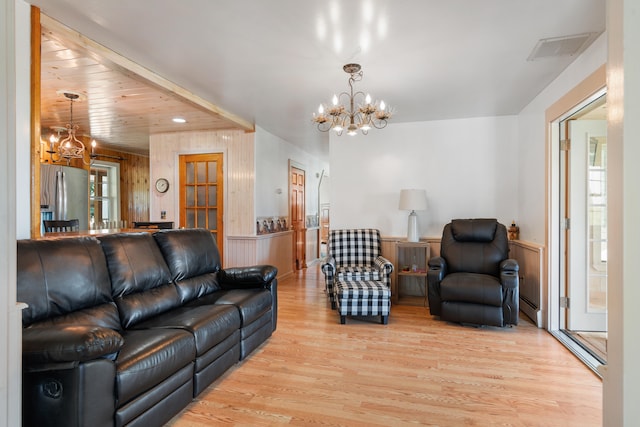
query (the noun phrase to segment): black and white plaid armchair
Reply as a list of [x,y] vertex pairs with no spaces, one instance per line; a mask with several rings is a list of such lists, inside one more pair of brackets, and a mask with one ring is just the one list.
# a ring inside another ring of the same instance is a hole
[[335,308],[334,285],[336,281],[368,280],[381,281],[389,288],[392,281],[390,277],[394,267],[392,263],[381,255],[381,243],[379,229],[342,229],[330,231],[328,240],[327,257],[323,260],[322,269],[325,276],[326,292],[330,299],[332,308]]

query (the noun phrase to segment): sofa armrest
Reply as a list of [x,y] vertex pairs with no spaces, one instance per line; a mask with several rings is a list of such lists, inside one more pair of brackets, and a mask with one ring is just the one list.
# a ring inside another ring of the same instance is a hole
[[22,333],[23,358],[24,364],[39,364],[69,362],[83,362],[100,358],[115,359],[116,354],[124,344],[124,339],[117,331],[107,328],[96,326],[75,326],[55,327],[36,327],[24,329]]
[[501,262],[500,267],[500,280],[504,288],[511,289],[516,289],[519,285],[519,276],[518,278],[519,266],[517,260],[513,259],[506,259]]
[[275,266],[269,265],[256,265],[254,266],[228,268],[220,270],[218,277],[220,286],[224,289],[261,288],[269,289],[272,283],[276,278],[278,270]]

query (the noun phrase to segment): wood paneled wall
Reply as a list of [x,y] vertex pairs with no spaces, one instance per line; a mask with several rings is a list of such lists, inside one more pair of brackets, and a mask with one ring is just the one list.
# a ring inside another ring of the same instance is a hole
[[167,216],[165,220],[179,222],[179,203],[177,190],[178,170],[177,164],[178,156],[182,154],[213,153],[224,153],[224,187],[225,195],[224,232],[225,236],[250,236],[256,234],[255,219],[255,149],[254,134],[236,130],[227,131],[203,131],[179,132],[153,135],[150,137],[151,179],[152,184],[158,177],[168,178],[171,184],[169,192],[161,194],[152,191],[150,203],[150,217],[152,221],[160,220],[160,212],[165,211]]

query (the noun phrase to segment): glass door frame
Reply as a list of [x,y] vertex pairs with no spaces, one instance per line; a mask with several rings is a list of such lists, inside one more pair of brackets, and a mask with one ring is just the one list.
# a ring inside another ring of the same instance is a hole
[[547,245],[548,251],[547,266],[548,293],[547,298],[547,330],[598,375],[602,377],[600,370],[602,363],[566,334],[562,332],[565,322],[561,317],[565,313],[560,308],[561,297],[565,297],[564,281],[560,279],[564,273],[562,258],[566,255],[559,249],[563,247],[564,231],[562,225],[564,212],[562,196],[560,190],[561,135],[560,124],[563,120],[569,117],[585,105],[606,94],[605,70],[603,66],[580,85],[546,111],[547,137]]

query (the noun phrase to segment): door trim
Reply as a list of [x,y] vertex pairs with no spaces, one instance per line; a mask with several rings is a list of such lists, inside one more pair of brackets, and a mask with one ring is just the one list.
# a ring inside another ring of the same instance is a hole
[[307,267],[306,262],[306,190],[307,174],[305,166],[302,164],[293,160],[289,159],[288,164],[288,207],[289,221],[293,230],[292,249],[293,258],[292,260],[293,270],[298,271],[298,253],[297,249],[298,243],[298,233],[293,228],[294,221],[293,219],[291,199],[292,189],[292,182],[291,177],[293,168],[298,169],[304,173],[304,196],[302,217],[303,225],[300,231],[302,234],[304,240],[302,243],[303,256],[301,260],[301,264],[299,269],[303,269]]
[[558,220],[560,213],[558,166],[559,158],[559,132],[555,131],[561,118],[571,112],[574,108],[595,95],[606,87],[606,64],[605,63],[548,108],[545,112],[545,182],[546,193],[545,202],[545,246],[547,250],[544,266],[544,275],[547,284],[544,288],[544,298],[547,308],[545,328],[568,347],[578,357],[597,374],[602,375],[598,372],[599,362],[593,358],[580,354],[578,350],[572,347],[559,336],[560,321],[559,298],[561,294],[560,283],[560,258],[562,254],[558,253],[560,246],[560,237]]

